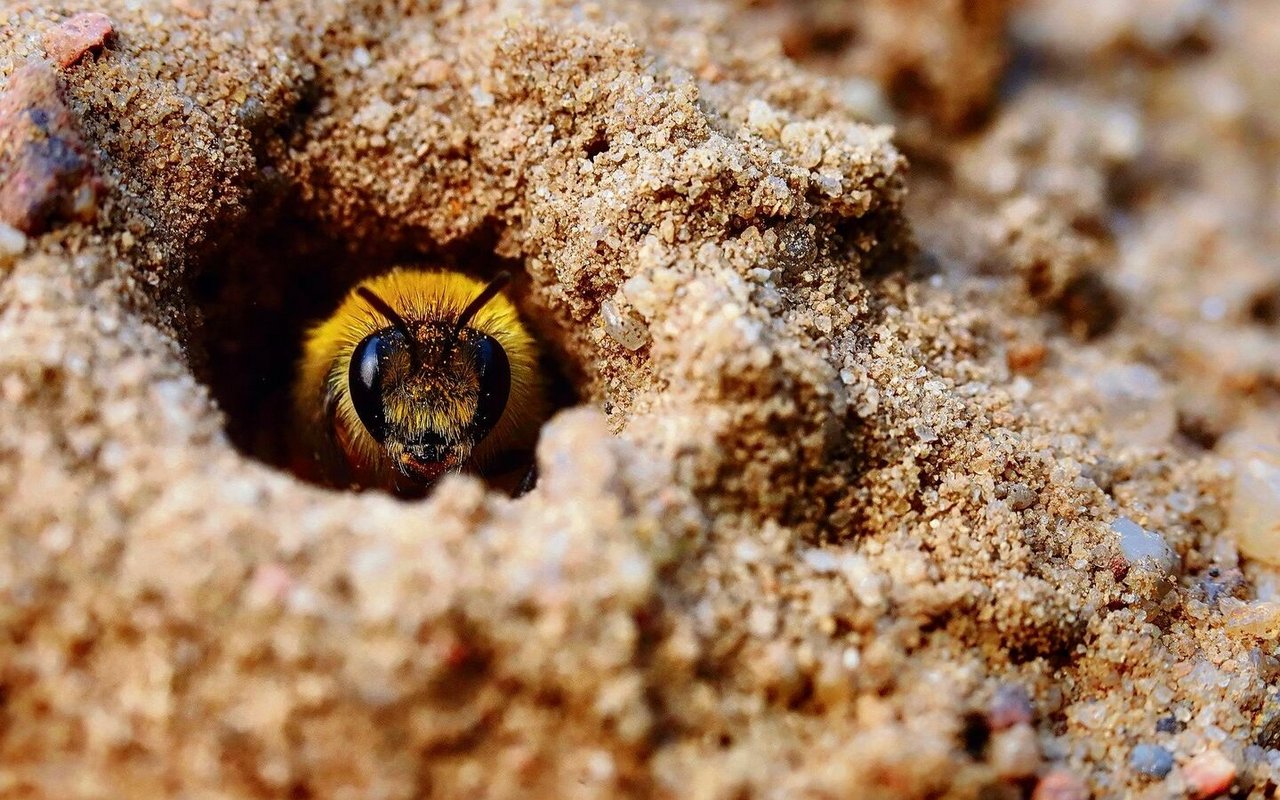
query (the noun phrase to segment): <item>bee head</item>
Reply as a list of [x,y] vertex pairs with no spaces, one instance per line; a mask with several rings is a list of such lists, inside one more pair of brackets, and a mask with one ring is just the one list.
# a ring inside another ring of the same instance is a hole
[[357,293],[392,324],[366,336],[353,350],[347,377],[352,404],[361,423],[401,474],[416,483],[429,484],[445,473],[461,469],[468,462],[475,447],[493,430],[505,409],[510,392],[510,366],[506,352],[494,337],[468,326],[475,314],[500,291],[509,278],[502,272],[452,321],[426,321],[413,326],[378,296],[363,286]]

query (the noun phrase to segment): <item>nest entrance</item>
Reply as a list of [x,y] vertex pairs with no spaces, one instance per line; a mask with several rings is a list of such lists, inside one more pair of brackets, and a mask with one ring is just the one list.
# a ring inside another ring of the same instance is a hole
[[[206,383],[224,413],[228,436],[240,452],[287,472],[296,467],[297,436],[291,396],[306,330],[332,313],[346,293],[361,280],[402,265],[452,269],[486,279],[505,269],[514,276],[510,293],[526,316],[536,312],[527,301],[527,280],[521,263],[495,255],[496,236],[487,234],[430,253],[410,248],[357,246],[319,231],[316,222],[286,213],[270,219],[253,222],[224,239],[200,264],[190,288],[191,301],[199,311],[197,324],[186,343],[196,375]],[[545,346],[543,368],[548,376],[554,410],[577,403],[578,396],[568,376],[580,371],[548,354],[559,350]],[[539,333],[543,326],[531,325]]]

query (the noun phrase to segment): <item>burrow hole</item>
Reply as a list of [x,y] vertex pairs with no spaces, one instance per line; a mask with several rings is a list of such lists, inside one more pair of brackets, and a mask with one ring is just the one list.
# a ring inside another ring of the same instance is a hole
[[508,293],[520,309],[524,321],[543,347],[543,373],[548,377],[553,411],[576,404],[585,372],[565,351],[550,315],[531,300],[528,279],[521,263],[495,255],[496,231],[484,230],[467,241],[427,251],[393,243],[356,245],[326,233],[318,223],[287,211],[245,223],[211,250],[195,271],[189,291],[200,316],[187,344],[196,374],[206,383],[223,412],[229,439],[243,454],[304,478],[296,469],[300,456],[291,396],[306,331],[333,312],[345,294],[361,280],[400,266],[451,269],[486,280],[504,269],[514,275]]

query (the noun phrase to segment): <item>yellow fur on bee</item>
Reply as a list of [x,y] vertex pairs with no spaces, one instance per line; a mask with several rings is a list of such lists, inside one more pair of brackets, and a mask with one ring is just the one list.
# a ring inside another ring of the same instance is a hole
[[[294,392],[295,407],[300,424],[304,426],[302,437],[324,478],[346,471],[360,482],[393,489],[399,479],[384,450],[365,429],[355,409],[347,383],[352,352],[366,336],[388,327],[389,321],[355,293],[363,286],[380,297],[408,322],[454,321],[487,284],[457,272],[398,269],[356,284],[329,318],[308,331]],[[501,418],[473,452],[469,468],[481,468],[501,452],[532,450],[547,409],[544,382],[540,372],[538,347],[520,319],[515,305],[501,292],[478,311],[466,326],[489,335],[503,347],[509,361],[511,382],[509,397]],[[441,430],[462,425],[466,411],[456,402],[433,408],[395,409],[397,417],[414,419],[414,424]]]

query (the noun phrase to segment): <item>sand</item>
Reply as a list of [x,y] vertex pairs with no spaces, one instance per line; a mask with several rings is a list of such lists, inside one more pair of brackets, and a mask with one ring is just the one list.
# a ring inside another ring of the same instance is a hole
[[[0,9],[0,214],[0,796],[53,798],[770,797],[934,798],[1267,797],[1280,783],[1280,592],[1270,440],[1280,438],[1278,22],[1267,0],[1097,2],[644,3],[106,0],[87,5],[17,2]],[[288,393],[302,332],[357,280],[400,263],[517,273],[516,298],[551,356],[561,409],[541,432],[538,488],[517,500],[473,477],[451,476],[423,501],[313,487],[291,473]]]

